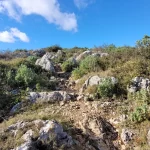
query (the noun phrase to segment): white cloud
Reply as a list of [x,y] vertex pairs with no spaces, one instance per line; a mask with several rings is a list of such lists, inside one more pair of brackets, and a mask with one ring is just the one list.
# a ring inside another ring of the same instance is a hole
[[11,17],[19,21],[21,20],[22,15],[29,15],[34,14],[39,15],[45,18],[49,23],[53,23],[60,27],[61,29],[69,31],[74,30],[72,31],[77,31],[77,21],[76,17],[74,13],[71,13],[61,12],[59,2],[58,4],[58,0],[2,0],[4,1],[0,1],[0,12],[2,13],[6,13]]
[[94,0],[74,0],[74,3],[76,6],[77,7],[80,9],[82,8],[86,8],[86,7],[94,2]]
[[28,37],[25,33],[21,32],[16,28],[12,28],[8,31],[4,31],[0,32],[0,41],[2,42],[13,43],[17,40],[19,39],[21,41],[25,42],[29,42],[29,38]]

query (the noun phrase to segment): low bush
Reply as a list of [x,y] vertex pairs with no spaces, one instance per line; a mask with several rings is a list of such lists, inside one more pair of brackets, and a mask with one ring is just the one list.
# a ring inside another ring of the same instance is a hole
[[58,45],[54,45],[46,48],[43,49],[47,52],[57,52],[59,50],[63,50],[61,49],[63,48]]
[[142,105],[144,106],[141,106],[135,109],[133,113],[131,115],[131,120],[136,123],[139,123],[147,119],[148,119],[148,110],[146,105]]
[[63,63],[61,66],[62,70],[65,72],[71,72],[77,65],[71,61],[68,60],[64,62]]
[[74,47],[70,49],[66,49],[64,50],[66,54],[66,59],[68,59],[74,56],[75,54],[77,56],[87,50],[86,46],[85,48],[78,47]]
[[150,69],[149,65],[150,67],[150,62],[146,61],[141,58],[140,59],[136,58],[138,59],[133,59],[128,61],[123,64],[118,65],[114,68],[112,69],[112,73],[114,77],[116,77],[118,79],[122,89],[126,90],[127,89],[126,86],[129,85],[130,81],[135,77],[137,76],[148,77],[149,75]]
[[150,94],[147,90],[143,89],[140,89],[142,90],[135,92],[137,93],[128,93],[128,100],[130,100],[135,101],[137,105],[146,104],[146,105],[150,104]]
[[83,71],[79,69],[81,68],[76,68],[76,69],[72,71],[72,76],[76,81],[76,79],[80,79],[84,74],[84,72],[81,72]]
[[105,64],[104,64],[101,62],[99,57],[89,56],[87,57],[80,62],[79,67],[80,68],[76,68],[72,73],[72,77],[76,79],[78,79],[82,77],[84,75],[91,72],[99,72],[97,71],[104,70],[105,68]]
[[37,76],[35,72],[26,66],[25,65],[21,65],[18,69],[15,77],[16,82],[20,84],[21,86],[22,84],[28,86],[35,82],[36,76]]
[[113,81],[109,78],[105,79],[100,83],[102,84],[98,85],[97,92],[99,95],[99,96],[104,98],[107,97],[112,97],[113,95],[114,93],[115,95],[115,85],[111,82]]
[[27,62],[28,61],[32,63],[35,64],[35,63],[38,58],[37,56],[28,56],[27,58]]
[[84,73],[85,74],[91,72],[96,72],[100,70],[101,68],[100,64],[99,57],[90,56],[86,57],[83,61],[82,60],[79,67],[81,71],[82,70]]

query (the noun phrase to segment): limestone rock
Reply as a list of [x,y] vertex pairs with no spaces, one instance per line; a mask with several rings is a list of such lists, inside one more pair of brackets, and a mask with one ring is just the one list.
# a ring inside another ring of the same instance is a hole
[[42,92],[36,93],[38,92],[33,92],[29,93],[30,97],[29,95],[30,100],[35,101],[39,100],[37,101],[39,102],[53,102],[65,100],[67,101],[72,99],[71,98],[70,94],[66,93],[68,92],[62,91],[54,91],[52,92]]
[[34,133],[31,129],[27,131],[22,137],[24,140],[24,141],[28,142],[26,141],[30,141],[32,136],[33,136]]
[[86,57],[92,54],[92,52],[88,50],[82,53],[78,56],[76,58],[77,63],[78,62],[85,58]]
[[128,91],[128,92],[132,93],[136,93],[135,92],[140,90],[143,89],[147,91],[149,91],[150,85],[150,80],[147,78],[140,77],[136,77],[134,78],[133,78],[130,84],[127,89]]
[[92,56],[97,57],[105,57],[109,55],[108,53],[103,53],[99,52],[97,53],[93,53]]
[[58,50],[57,52],[52,59],[57,58],[63,57],[64,54],[62,50]]
[[43,120],[39,119],[34,121],[33,122],[38,129],[42,128],[44,125],[45,124]]
[[99,53],[93,53],[92,56],[96,57],[100,57],[102,55]]
[[85,117],[82,122],[79,122],[81,128],[85,134],[89,135],[92,140],[94,139],[98,139],[96,141],[97,144],[96,144],[97,149],[102,150],[100,149],[104,150],[108,150],[111,148],[109,147],[114,147],[112,141],[117,139],[118,135],[118,134],[113,126],[104,119],[100,118],[102,117],[98,117],[90,116],[92,117],[86,116]]
[[12,107],[11,111],[10,109],[10,114],[13,114],[19,110],[22,106],[22,102],[18,103]]
[[117,134],[117,132],[116,132],[114,127],[108,122],[104,119],[103,120],[100,116],[99,118],[95,117],[85,117],[82,123],[80,123],[81,126],[85,133],[87,133],[96,137],[103,138],[104,134],[106,134],[106,132],[108,132],[107,135],[109,134],[112,139],[116,138]]
[[77,97],[77,101],[84,99],[84,95],[80,95]]
[[126,145],[127,144],[132,140],[133,140],[134,133],[130,130],[128,129],[122,129],[121,138],[122,142]]
[[[6,132],[10,132],[12,130],[23,129],[23,130],[30,127],[30,126],[32,122],[33,127],[35,126],[37,127],[36,130],[38,132],[37,136],[38,135],[37,139],[34,139],[33,141],[34,129],[34,128],[28,130],[22,137],[22,139],[26,142],[14,149],[12,150],[27,150],[31,149],[33,150],[37,150],[41,148],[41,146],[49,146],[50,150],[55,145],[51,145],[51,143],[52,141],[56,143],[55,148],[58,149],[59,149],[59,147],[63,146],[67,147],[71,147],[73,143],[72,137],[67,134],[67,133],[63,131],[63,127],[56,121],[52,120],[45,120],[47,121],[41,120],[34,120],[36,121],[29,122],[28,126],[24,126],[27,125],[26,122],[17,123],[11,126]],[[21,127],[21,124],[24,124],[23,128],[18,128]]]
[[[102,83],[102,80],[103,82],[106,78],[99,77],[98,75],[94,75],[96,76],[92,76],[87,79],[84,83],[81,89],[80,88],[80,93],[83,93],[85,89],[87,89],[88,86],[98,85]],[[112,77],[110,77],[110,78],[112,82],[112,84],[117,84],[117,82],[118,82],[116,78]]]
[[123,114],[124,115],[120,115],[120,116],[116,118],[112,118],[109,120],[111,123],[116,125],[122,123],[126,120],[128,116]]
[[5,130],[9,132],[13,130],[16,130],[26,128],[24,127],[28,126],[28,122],[19,121],[15,124],[13,124],[9,126],[9,127]]
[[147,136],[147,140],[149,147],[150,145],[150,131],[149,129]]
[[63,132],[63,130],[62,126],[55,121],[47,121],[44,127],[40,129],[40,130],[39,134],[40,132],[39,141],[40,139],[43,143],[47,143],[49,141],[49,137],[50,139],[53,138],[56,140],[58,141],[56,142],[60,145],[67,145],[65,146],[70,147],[72,144],[72,138],[69,136],[68,136],[66,132]]
[[101,57],[108,56],[110,54],[106,53],[101,53]]
[[38,59],[37,60],[35,64],[40,66],[44,69],[51,72],[55,72],[55,69],[53,64],[50,59],[52,57],[50,53],[46,53],[42,58]]
[[31,149],[34,150],[38,150],[32,147],[31,146],[31,142],[27,142],[23,144],[15,149],[12,150],[27,150]]
[[72,57],[67,60],[70,62],[74,65],[78,64],[77,63],[76,59],[73,57]]

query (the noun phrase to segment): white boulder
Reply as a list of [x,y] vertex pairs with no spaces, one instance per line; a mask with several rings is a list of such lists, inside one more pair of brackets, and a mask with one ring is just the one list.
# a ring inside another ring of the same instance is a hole
[[37,60],[35,64],[40,66],[44,69],[51,72],[55,72],[55,69],[53,64],[51,60],[50,61],[51,57],[51,54],[50,53],[46,53],[42,58],[38,59]]
[[88,50],[86,51],[85,51],[78,56],[76,58],[77,63],[78,62],[85,58],[86,57],[92,54],[92,52]]
[[132,79],[130,84],[127,88],[128,92],[133,93],[134,93],[141,90],[142,89],[147,90],[145,91],[149,91],[150,85],[150,80],[147,78],[140,77],[136,77]]
[[39,102],[49,102],[64,101],[62,100],[66,101],[71,100],[71,96],[68,94],[66,93],[68,92],[62,91],[55,91],[51,92],[42,92],[36,93],[38,92],[33,92],[29,93],[30,97],[30,100],[35,101],[39,100],[37,101]]

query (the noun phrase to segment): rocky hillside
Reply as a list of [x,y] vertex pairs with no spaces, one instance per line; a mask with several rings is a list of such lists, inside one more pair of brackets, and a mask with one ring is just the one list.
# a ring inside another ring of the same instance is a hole
[[150,59],[150,39],[146,35],[142,40],[138,41],[136,47],[118,47],[111,45],[100,47],[96,47],[91,49],[75,47],[71,49],[64,49],[58,46],[54,46],[37,50],[17,50],[13,52],[5,52],[0,54],[0,143],[0,150],[149,150],[150,148]]

